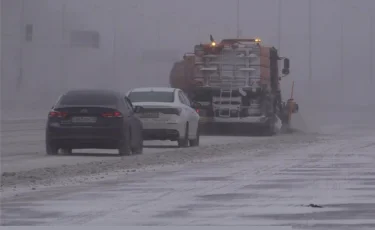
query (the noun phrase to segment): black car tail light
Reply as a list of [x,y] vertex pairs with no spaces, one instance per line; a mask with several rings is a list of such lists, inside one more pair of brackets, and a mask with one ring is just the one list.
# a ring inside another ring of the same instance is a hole
[[112,112],[106,112],[101,114],[102,116],[107,118],[118,117],[123,117],[121,113],[122,112],[116,111]]
[[53,110],[51,110],[48,115],[49,117],[53,117],[64,118],[68,115],[67,114],[66,112],[62,112]]

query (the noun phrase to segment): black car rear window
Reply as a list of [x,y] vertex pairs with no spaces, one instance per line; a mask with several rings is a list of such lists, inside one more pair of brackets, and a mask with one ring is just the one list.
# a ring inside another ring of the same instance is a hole
[[174,92],[161,92],[149,91],[145,91],[143,92],[131,92],[128,96],[132,103],[139,102],[174,102]]
[[78,93],[73,93],[62,96],[62,97],[58,103],[59,105],[66,106],[88,105],[91,106],[112,106],[117,104],[117,98],[115,95],[107,94],[94,93],[82,92],[80,93],[76,92]]

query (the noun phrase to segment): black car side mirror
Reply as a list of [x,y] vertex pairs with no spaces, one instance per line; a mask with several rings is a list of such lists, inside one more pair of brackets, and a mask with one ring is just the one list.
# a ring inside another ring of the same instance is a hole
[[137,113],[141,113],[142,112],[144,108],[140,106],[134,106],[134,112]]

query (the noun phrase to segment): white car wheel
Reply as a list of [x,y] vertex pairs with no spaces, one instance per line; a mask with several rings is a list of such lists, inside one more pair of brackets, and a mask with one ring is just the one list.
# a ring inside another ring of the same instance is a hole
[[199,146],[200,136],[200,129],[199,124],[196,131],[196,134],[195,139],[190,140],[189,143],[190,141],[190,146]]
[[185,133],[183,137],[179,137],[183,139],[179,139],[178,141],[178,146],[181,147],[189,147],[189,126],[187,122],[185,128]]

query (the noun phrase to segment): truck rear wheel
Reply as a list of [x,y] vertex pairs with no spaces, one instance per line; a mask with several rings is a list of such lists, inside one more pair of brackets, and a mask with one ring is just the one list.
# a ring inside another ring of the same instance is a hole
[[270,119],[265,125],[262,130],[262,135],[267,136],[272,136],[276,134],[275,125],[275,120],[274,118],[270,118]]
[[274,126],[270,125],[269,125],[265,127],[263,131],[263,135],[266,136],[271,136],[275,135],[275,133]]

